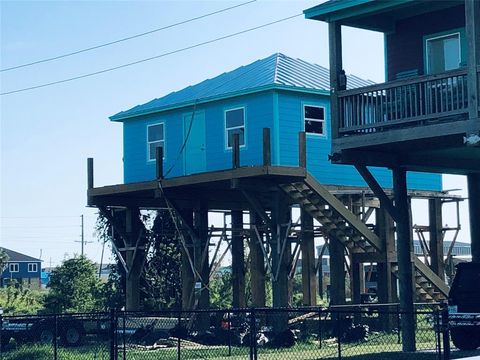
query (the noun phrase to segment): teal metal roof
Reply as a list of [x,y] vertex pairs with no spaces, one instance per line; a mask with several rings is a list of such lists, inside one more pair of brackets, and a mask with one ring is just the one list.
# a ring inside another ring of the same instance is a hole
[[[276,53],[266,58],[254,62],[218,76],[169,94],[165,96],[116,114],[109,118],[114,121],[119,121],[136,116],[163,111],[206,102],[272,89],[282,89],[296,91],[310,92],[329,95],[329,70],[319,65],[313,64],[302,60],[289,57],[280,53]],[[370,85],[374,83],[349,74],[348,79],[348,87],[352,88]]]

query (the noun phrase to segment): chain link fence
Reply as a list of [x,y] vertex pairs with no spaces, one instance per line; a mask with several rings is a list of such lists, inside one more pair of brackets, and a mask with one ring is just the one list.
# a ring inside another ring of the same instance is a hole
[[[1,318],[1,360],[75,360],[226,359],[348,359],[406,359],[402,353],[401,314],[397,305],[364,305],[323,308],[282,309],[255,309],[137,312],[114,311],[103,313],[5,317]],[[452,344],[449,335],[449,318],[445,309],[418,304],[415,311],[415,330],[416,348],[415,359],[441,359],[458,358],[469,355],[480,355],[480,350],[474,350],[480,346],[480,317],[473,315],[467,318],[450,319],[450,330],[453,340]],[[455,345],[464,349],[459,351]]]

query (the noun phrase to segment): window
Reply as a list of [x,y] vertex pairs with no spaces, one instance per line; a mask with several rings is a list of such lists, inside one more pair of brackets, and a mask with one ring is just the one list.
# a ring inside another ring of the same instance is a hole
[[17,263],[10,263],[9,266],[9,272],[13,273],[14,272],[19,272],[19,264]]
[[226,148],[231,148],[233,143],[233,134],[239,134],[239,145],[244,147],[245,143],[245,108],[237,108],[225,111],[225,120],[226,142]]
[[37,263],[28,263],[28,272],[36,272],[38,271],[38,267]]
[[461,46],[460,33],[455,33],[451,34],[429,38],[426,41],[426,58],[427,74],[435,74],[459,68],[461,63]]
[[147,136],[148,156],[148,160],[151,161],[156,159],[156,148],[161,146],[164,150],[164,156],[165,158],[164,135],[164,123],[149,125],[147,128]]
[[305,105],[304,110],[305,132],[311,134],[326,135],[325,128],[325,108],[317,106]]

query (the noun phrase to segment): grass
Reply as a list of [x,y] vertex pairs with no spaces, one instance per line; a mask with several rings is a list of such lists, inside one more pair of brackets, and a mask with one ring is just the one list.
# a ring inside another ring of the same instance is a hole
[[[395,360],[437,360],[438,356],[435,352],[435,339],[432,331],[431,336],[424,336],[422,341],[417,337],[417,347],[419,351],[414,354],[401,352],[401,348],[396,334],[371,334],[367,342],[346,344],[341,345],[342,357],[354,360],[378,360],[382,359]],[[263,347],[258,347],[258,358],[263,360],[272,359],[281,359],[285,360],[294,359],[310,360],[325,359],[338,359],[338,344],[333,340],[325,340],[320,344],[315,338],[302,342],[298,342],[294,347],[278,349]],[[191,360],[195,359],[240,360],[249,359],[249,347],[232,347],[230,357],[228,346],[202,346],[197,348],[187,347],[181,347],[181,359]],[[73,348],[58,347],[58,360],[109,360],[109,343],[92,343]],[[44,344],[31,343],[21,345],[16,348],[0,354],[1,360],[50,360],[54,359],[53,346]],[[177,354],[176,347],[147,350],[132,347],[126,349],[126,360],[133,360],[166,359],[177,360]],[[475,355],[473,352],[462,352],[453,350],[451,359]],[[119,349],[119,359],[123,359],[122,355],[123,350]],[[476,354],[480,356],[480,349]]]

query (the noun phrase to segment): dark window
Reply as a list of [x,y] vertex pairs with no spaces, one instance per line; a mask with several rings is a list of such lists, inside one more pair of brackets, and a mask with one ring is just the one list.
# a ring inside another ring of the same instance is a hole
[[226,140],[226,147],[231,149],[233,141],[233,134],[239,134],[239,146],[245,145],[245,112],[244,108],[239,108],[237,109],[227,110],[225,113],[225,118]]
[[[151,125],[147,127],[147,134],[148,156],[148,160],[155,160],[156,156],[156,147],[164,147],[164,123],[159,124]],[[165,157],[165,151],[164,154]]]
[[307,133],[325,135],[325,108],[316,106],[304,106],[304,110],[305,132]]

